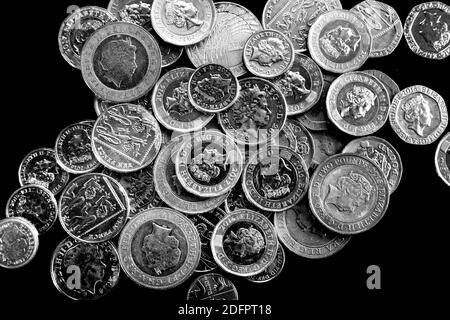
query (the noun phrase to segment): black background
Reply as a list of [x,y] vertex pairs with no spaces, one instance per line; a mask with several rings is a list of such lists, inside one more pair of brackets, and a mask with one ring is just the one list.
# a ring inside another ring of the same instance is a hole
[[[286,264],[283,273],[274,281],[259,286],[229,275],[238,289],[241,303],[272,303],[273,318],[290,315],[299,319],[308,311],[320,315],[326,311],[338,315],[355,314],[358,308],[370,313],[385,308],[386,304],[409,310],[425,305],[427,298],[434,298],[439,288],[445,288],[448,276],[448,263],[444,260],[448,255],[447,227],[450,190],[437,176],[434,161],[437,142],[429,146],[411,146],[401,141],[387,124],[377,135],[390,141],[402,156],[404,171],[402,182],[391,198],[389,209],[381,222],[369,232],[354,237],[346,247],[336,255],[323,260],[313,261],[296,256],[287,250]],[[51,1],[3,2],[2,34],[3,78],[7,84],[2,84],[2,123],[0,127],[2,140],[1,168],[2,172],[0,206],[4,206],[11,193],[19,187],[17,173],[21,160],[29,151],[42,147],[53,147],[59,131],[72,123],[96,117],[93,106],[93,95],[83,81],[80,71],[69,66],[60,55],[57,39],[58,31],[69,5],[94,5],[106,7],[107,1],[80,1],[61,0]],[[110,317],[121,311],[144,318],[153,318],[164,315],[168,320],[175,317],[179,306],[184,305],[187,290],[193,279],[173,290],[155,291],[141,288],[122,274],[120,282],[110,295],[94,302],[75,302],[60,294],[53,285],[50,275],[50,262],[53,251],[59,242],[64,239],[65,235],[58,221],[51,231],[40,237],[40,246],[36,258],[26,267],[15,270],[0,270],[1,306],[7,309],[13,308],[20,313],[39,317],[94,316]],[[387,57],[371,59],[364,65],[363,69],[380,69],[395,79],[401,88],[419,84],[432,88],[439,93],[450,103],[449,83],[442,76],[450,71],[448,61],[435,61],[416,56],[403,39],[394,53]],[[371,291],[366,288],[367,267],[374,264],[381,266],[381,291]],[[422,1],[386,1],[396,9],[403,22],[412,7]],[[261,17],[265,1],[235,0],[253,11],[257,17]],[[341,0],[344,9],[349,9],[359,2],[354,0]],[[177,66],[192,66],[185,54]],[[66,312],[56,312],[60,308]],[[352,137],[344,136],[347,141]]]

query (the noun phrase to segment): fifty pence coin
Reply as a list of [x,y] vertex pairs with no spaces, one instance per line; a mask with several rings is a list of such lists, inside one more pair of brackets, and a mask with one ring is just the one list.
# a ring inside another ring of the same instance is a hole
[[57,163],[55,156],[55,151],[52,149],[46,148],[42,148],[30,152],[24,159],[20,165],[19,170],[19,181],[21,186],[32,184],[41,186],[46,188],[56,195],[65,187],[68,182],[70,177],[69,173],[63,170]]
[[344,145],[336,135],[330,132],[321,131],[319,132],[311,132],[311,136],[313,137],[314,145],[315,149],[314,154],[312,165],[311,167],[314,169],[328,158],[333,155],[340,153],[343,149]]
[[275,230],[271,222],[263,215],[246,209],[236,211],[228,215],[217,224],[211,238],[211,245],[213,256],[219,266],[225,271],[236,276],[247,277],[259,274],[269,267],[275,259],[277,255],[278,242]]
[[383,172],[372,161],[354,154],[341,154],[330,157],[317,168],[311,179],[311,187],[309,191],[309,203],[315,217],[325,226],[335,232],[342,234],[357,234],[373,228],[383,217],[389,204],[389,186]]
[[396,94],[400,92],[400,89],[396,82],[390,77],[386,74],[378,70],[364,70],[363,73],[366,73],[371,75],[378,79],[384,85],[387,90],[389,95],[390,101],[392,101]]
[[189,278],[197,267],[201,253],[201,245],[199,235],[195,226],[186,216],[172,209],[166,208],[152,208],[131,219],[120,236],[118,248],[120,261],[122,268],[129,278],[142,286],[153,289],[168,289],[178,286]]
[[58,209],[57,202],[53,194],[48,190],[40,186],[34,185],[29,185],[20,188],[12,194],[7,202],[6,209],[6,217],[20,217],[24,218],[33,224],[40,234],[47,232],[54,224],[58,217]]
[[308,46],[311,56],[319,66],[330,72],[339,73],[344,73],[359,69],[365,62],[369,56],[371,49],[371,35],[366,25],[355,13],[344,10],[333,10],[324,13],[318,17],[311,27],[308,38]]
[[272,264],[267,267],[264,271],[256,275],[247,278],[250,282],[257,283],[265,283],[274,279],[281,273],[284,267],[285,263],[285,255],[283,247],[279,244],[276,257]]
[[39,244],[38,233],[37,229],[26,219],[19,217],[13,217],[0,220],[0,267],[8,269],[13,269],[25,266],[27,264],[35,257]]
[[70,182],[63,192],[60,198],[59,203],[60,212],[59,219],[64,229],[71,237],[83,242],[92,243],[97,243],[109,240],[118,235],[126,223],[129,215],[129,201],[127,193],[121,185],[115,180],[103,174],[91,173],[76,178]]
[[409,14],[406,19],[404,27],[404,35],[410,49],[417,55],[430,59],[437,59],[439,60],[447,58],[450,54],[450,5],[437,1],[431,1],[420,4],[414,7]]
[[90,89],[101,99],[116,102],[127,102],[135,100],[143,96],[149,92],[157,81],[161,71],[162,61],[160,49],[155,39],[144,28],[132,23],[120,22],[113,22],[93,33],[84,46],[81,57],[81,67],[84,80]]
[[238,300],[238,293],[236,288],[232,282],[226,278],[219,274],[215,273],[207,273],[209,274],[202,275],[195,279],[188,291],[187,300],[195,301],[214,300]]
[[120,265],[117,250],[110,241],[94,244],[80,242],[71,238],[65,238],[54,251],[51,263],[51,274],[54,285],[63,294],[73,300],[93,300],[101,298],[111,292],[118,283],[120,276]]
[[98,161],[111,170],[125,173],[137,171],[149,165],[156,157],[160,149],[162,141],[161,131],[158,123],[151,113],[139,105],[127,104],[121,104],[110,107],[99,116],[93,129],[92,142],[93,151]]
[[445,183],[450,187],[450,133],[447,133],[442,139],[438,146],[435,157],[435,164],[438,174]]
[[424,86],[416,85],[405,89],[396,95],[391,104],[389,115],[390,122],[393,129],[402,140],[410,144],[419,145],[426,145],[431,144],[437,140],[443,133],[447,127],[448,123],[448,113],[445,101],[437,92]]

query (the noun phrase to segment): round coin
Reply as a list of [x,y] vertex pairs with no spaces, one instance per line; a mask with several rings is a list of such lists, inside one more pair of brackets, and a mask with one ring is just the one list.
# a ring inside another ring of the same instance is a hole
[[448,114],[446,105],[444,99],[437,93],[433,90],[426,87],[417,85],[405,89],[396,95],[391,104],[389,115],[390,122],[393,129],[402,140],[410,144],[419,145],[426,145],[431,144],[437,140],[443,133],[447,127],[448,123]]
[[359,69],[365,62],[369,56],[371,48],[371,36],[366,25],[355,13],[344,10],[333,10],[324,13],[318,17],[311,27],[308,38],[308,46],[311,56],[319,66],[330,72],[339,73],[344,73]]
[[396,94],[400,93],[400,89],[396,82],[390,77],[386,74],[378,70],[364,70],[366,71],[362,71],[362,72],[373,76],[379,80],[385,87],[388,92],[390,100],[391,101],[392,101]]
[[219,274],[213,273],[202,275],[195,279],[188,291],[187,300],[195,301],[214,300],[238,300],[238,293],[236,288],[232,282],[226,278]]
[[312,177],[309,192],[309,203],[315,217],[325,226],[335,232],[342,234],[357,234],[373,228],[383,217],[389,204],[389,186],[383,173],[373,161],[353,154],[341,154],[330,157],[318,167]]
[[160,49],[155,39],[143,28],[135,24],[123,22],[113,22],[97,30],[86,42],[81,55],[81,66],[83,78],[90,89],[101,99],[116,102],[127,102],[135,100],[147,94],[152,88],[158,79],[161,71],[162,61]]
[[438,146],[435,157],[435,163],[438,175],[450,187],[450,133],[447,133],[442,139]]
[[437,1],[433,1],[420,4],[414,7],[408,15],[404,27],[404,35],[410,49],[417,55],[430,59],[435,59],[439,60],[447,58],[450,54],[450,6],[444,3]]
[[[313,137],[312,136],[305,127],[304,127],[298,122],[294,120],[288,119],[281,133],[280,134],[280,145],[285,146],[290,148],[299,154],[305,161],[307,168],[309,168],[314,158],[314,153],[315,149]],[[284,128],[289,129],[292,133],[295,140],[295,145],[284,143],[282,142],[283,133],[285,130]]]
[[275,259],[277,255],[278,242],[274,227],[270,221],[263,215],[246,209],[236,211],[228,215],[217,224],[211,238],[211,245],[213,256],[218,265],[224,270],[229,273],[237,276],[246,277],[256,275],[264,271]]
[[251,282],[256,283],[265,283],[274,279],[281,273],[284,267],[285,261],[285,255],[283,247],[279,244],[276,257],[272,264],[268,266],[265,270],[257,275],[246,278]]
[[6,217],[20,217],[24,218],[33,224],[36,228],[39,234],[42,234],[48,231],[54,224],[58,216],[58,209],[57,202],[53,194],[48,190],[40,186],[34,185],[29,185],[20,188],[13,193],[7,201],[6,210]]
[[311,135],[313,138],[315,150],[314,151],[314,155],[312,164],[312,168],[314,169],[328,158],[333,155],[340,153],[344,147],[341,141],[337,137],[337,136],[330,132],[320,131],[322,132],[311,132]]
[[80,242],[71,238],[65,238],[58,246],[55,250],[51,262],[51,274],[54,285],[63,294],[73,300],[93,300],[98,299],[110,293],[117,284],[120,276],[120,267],[117,250],[112,243],[108,241],[96,244]]
[[136,5],[145,6],[150,6],[152,5],[154,0],[110,0],[108,5],[107,10],[112,13],[116,16],[119,17],[119,12],[125,9],[130,6]]
[[155,159],[160,149],[162,141],[162,135],[158,123],[151,113],[139,105],[126,104],[112,106],[99,116],[94,127],[92,137],[92,146],[94,154],[99,162],[111,170],[124,173],[134,172],[146,167]]
[[95,97],[94,100],[94,109],[97,116],[98,117],[110,107],[121,103],[118,102],[111,102],[103,100],[97,97]]
[[121,234],[118,247],[121,266],[125,273],[134,281],[142,286],[153,289],[168,289],[179,285],[190,277],[199,263],[201,252],[201,245],[199,235],[195,226],[186,216],[174,210],[166,208],[154,208],[146,211],[137,216],[128,223]]
[[129,201],[127,193],[117,181],[103,174],[91,173],[76,178],[70,182],[63,192],[59,200],[59,219],[64,229],[71,237],[83,242],[92,243],[97,243],[109,240],[118,235],[126,223],[129,215]]
[[39,245],[38,232],[34,226],[24,218],[18,217],[13,217],[0,220],[0,267],[8,269],[13,269],[25,266],[27,264],[33,259],[36,254]]

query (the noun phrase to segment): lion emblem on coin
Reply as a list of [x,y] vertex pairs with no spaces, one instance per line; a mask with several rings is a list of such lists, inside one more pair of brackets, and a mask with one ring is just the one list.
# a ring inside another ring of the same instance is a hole
[[353,29],[341,26],[337,26],[337,27],[325,33],[319,40],[319,42],[322,48],[327,54],[335,59],[339,59],[341,57],[347,57],[352,53],[357,51],[359,45],[361,40],[361,36],[356,33]]
[[231,79],[225,79],[219,74],[211,74],[211,77],[202,79],[203,80],[199,81],[194,89],[194,91],[201,95],[204,99],[211,103],[222,100],[225,96],[229,94],[229,87],[231,83]]
[[188,93],[188,82],[181,82],[179,86],[173,90],[172,96],[166,98],[166,111],[170,114],[174,114],[180,116],[184,116],[192,112],[193,108],[189,100]]
[[254,257],[260,254],[265,248],[265,240],[263,235],[257,229],[251,226],[247,228],[242,227],[238,229],[236,233],[232,231],[226,237],[223,243],[226,251],[232,256],[237,258],[251,261]]
[[85,162],[91,161],[93,157],[91,152],[90,135],[85,129],[82,133],[76,133],[72,135],[68,142],[67,147],[67,152],[68,160],[71,165],[76,165]]
[[180,0],[167,0],[165,8],[167,9],[165,14],[167,21],[168,25],[174,25],[178,28],[185,28],[189,30],[193,27],[198,27],[202,26],[204,22],[199,19],[199,14],[198,10],[193,3],[187,2]]
[[449,24],[442,20],[443,16],[435,12],[434,13],[427,10],[423,12],[424,17],[419,23],[419,30],[418,32],[422,37],[426,43],[436,50],[436,52],[439,52],[449,45],[450,41],[450,35]]
[[256,46],[253,46],[253,52],[250,61],[255,61],[262,66],[269,67],[276,63],[284,60],[289,53],[289,49],[283,42],[283,41],[277,38],[268,38],[262,40],[258,42]]
[[340,116],[343,118],[349,116],[355,119],[359,119],[364,118],[369,111],[374,107],[377,97],[372,91],[367,88],[362,86],[354,85],[345,95],[345,99],[341,99],[341,104],[339,110]]
[[278,165],[270,163],[262,165],[257,187],[262,193],[265,198],[270,199],[279,199],[285,197],[291,193],[291,185],[293,181],[291,175],[293,171],[282,157],[281,159],[280,157]]
[[189,171],[197,180],[208,183],[219,176],[221,172],[225,171],[225,167],[227,162],[227,158],[226,155],[220,153],[217,149],[213,148],[210,149],[206,148],[203,152],[195,157],[189,165],[188,168]]
[[362,155],[362,156],[371,160],[376,163],[379,168],[382,169],[383,173],[386,177],[388,177],[392,169],[392,165],[388,162],[388,156],[380,152],[375,148],[371,145],[369,141],[362,141],[359,146],[357,152],[357,154]]
[[43,186],[48,188],[51,183],[55,181],[56,178],[60,171],[59,167],[56,162],[45,159],[38,161],[32,166],[30,171],[27,175],[27,182],[30,184],[35,184]]
[[5,230],[2,234],[0,238],[0,256],[1,260],[6,261],[11,260],[13,261],[21,259],[26,253],[28,250],[28,242],[26,238],[26,234],[23,233],[17,225],[12,225],[12,227]]
[[46,209],[45,203],[43,199],[39,197],[33,196],[28,196],[21,195],[18,199],[17,210],[17,214],[20,216],[26,215],[31,216],[41,223],[45,223],[49,217],[49,213]]
[[401,107],[404,112],[404,118],[407,124],[408,124],[408,128],[416,132],[418,136],[424,137],[425,135],[424,130],[431,126],[434,117],[431,111],[431,108],[429,103],[422,94],[417,94],[405,102]]

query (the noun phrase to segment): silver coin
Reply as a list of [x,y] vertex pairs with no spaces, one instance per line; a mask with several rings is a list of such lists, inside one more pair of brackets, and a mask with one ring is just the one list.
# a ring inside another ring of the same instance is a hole
[[236,288],[232,282],[226,278],[219,274],[213,273],[203,275],[199,276],[191,285],[188,290],[187,298],[185,299],[192,301],[219,300],[238,300],[238,293]]
[[450,133],[447,133],[440,142],[436,151],[435,158],[435,164],[437,172],[440,178],[450,187]]
[[141,3],[150,5],[150,7],[153,3],[153,0],[110,0],[108,6],[107,5],[107,10],[112,13],[116,16],[118,17],[120,11],[126,8],[126,6],[132,5],[135,4],[141,4]]
[[250,282],[257,283],[265,283],[271,281],[277,277],[282,271],[284,267],[285,263],[285,255],[283,247],[279,244],[276,257],[272,264],[267,267],[264,271],[257,275],[252,276],[247,278]]
[[390,77],[386,74],[378,70],[365,70],[361,72],[363,72],[371,75],[378,79],[384,85],[387,90],[389,94],[390,100],[391,101],[394,99],[395,95],[399,93],[400,89],[396,82]]
[[332,156],[341,152],[344,146],[340,140],[331,132],[319,131],[317,132],[310,132],[313,138],[315,150],[312,164],[312,168],[315,169],[328,158]]
[[[295,145],[282,144],[283,133],[280,133],[280,145],[289,147],[298,153],[304,160],[307,167],[309,168],[313,162],[315,149],[314,140],[312,136],[307,129],[298,122],[294,120],[288,119],[286,122],[285,127],[291,131],[295,140]],[[283,128],[282,132],[286,129]]]

